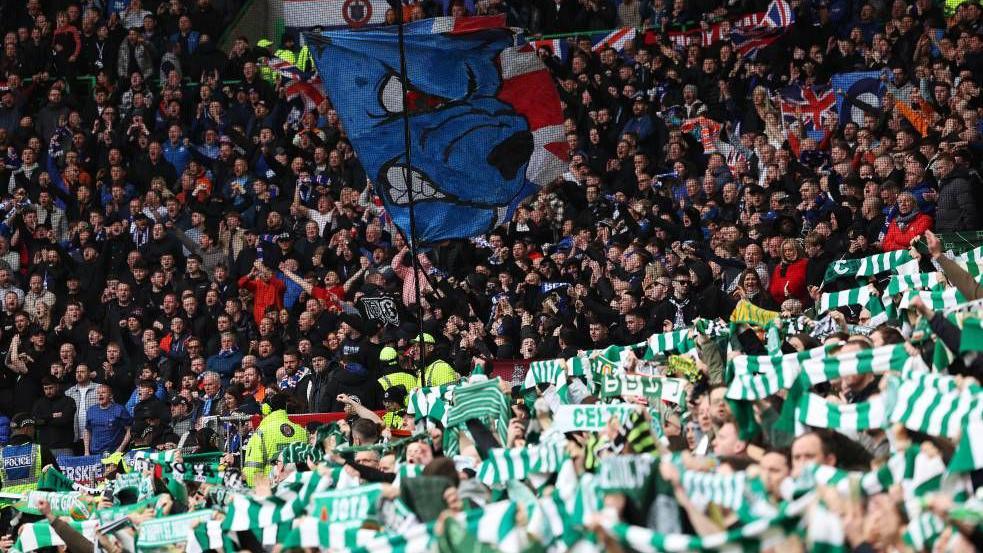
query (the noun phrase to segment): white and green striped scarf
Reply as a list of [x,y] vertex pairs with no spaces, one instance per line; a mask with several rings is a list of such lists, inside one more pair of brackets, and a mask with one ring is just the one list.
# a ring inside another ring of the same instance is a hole
[[958,439],[968,422],[983,419],[983,393],[976,389],[941,391],[918,380],[904,380],[899,386],[895,405],[889,416],[889,422],[903,424],[906,428],[934,436]]
[[511,480],[523,480],[534,474],[549,474],[558,471],[566,457],[565,444],[558,442],[552,442],[547,444],[517,448],[498,448],[490,450],[488,458],[483,461],[478,470],[478,480],[484,484],[490,486],[507,482]]
[[942,290],[921,291],[909,290],[903,293],[898,304],[898,310],[906,310],[915,297],[921,298],[925,305],[933,310],[939,311],[968,302],[964,295],[953,287]]
[[510,415],[509,402],[499,387],[500,379],[496,379],[460,385],[453,390],[452,407],[446,411],[445,430],[443,437],[443,447],[445,455],[455,455],[459,450],[458,430],[466,432],[465,424],[467,420],[478,419],[491,426],[489,429],[496,432],[500,443],[505,444],[507,437],[507,426]]
[[940,537],[946,526],[945,521],[934,514],[930,512],[924,512],[910,519],[907,525],[903,535],[904,542],[911,546],[915,551],[931,551],[936,540]]
[[381,533],[377,530],[362,528],[362,521],[347,523],[328,523],[312,516],[305,516],[294,520],[282,541],[278,542],[285,548],[310,548],[326,550],[347,550],[359,547],[367,544]]
[[741,520],[747,520],[754,515],[761,516],[775,515],[774,509],[760,511],[761,507],[768,506],[764,485],[756,478],[747,477],[746,472],[742,471],[731,474],[723,474],[715,472],[704,472],[680,469],[681,473],[680,482],[686,492],[688,497],[698,505],[711,503],[736,512],[742,512]]
[[845,532],[841,518],[828,510],[822,502],[818,502],[810,510],[804,521],[806,525],[805,542],[807,551],[811,553],[845,553],[851,550],[847,545],[845,537]]
[[[66,544],[46,520],[38,522],[25,524],[11,550],[26,553],[42,548],[64,546]],[[99,523],[95,519],[82,522],[73,521],[69,523],[74,529],[80,532],[91,541],[95,541],[95,536]]]
[[438,422],[446,426],[446,422],[449,408],[445,397],[446,393],[442,388],[420,388],[413,391],[410,395],[407,412],[413,415],[416,426],[422,426],[421,421],[428,420]]
[[222,522],[219,520],[209,520],[196,526],[190,530],[187,538],[186,553],[203,553],[209,550],[223,550],[227,553],[231,553],[235,547],[231,539],[231,534],[222,531]]
[[729,369],[734,375],[755,374],[774,372],[785,368],[796,369],[803,360],[817,358],[824,358],[833,347],[827,345],[814,348],[804,351],[775,356],[767,355],[754,356],[744,355],[739,356],[729,361]]
[[845,259],[837,260],[828,267],[823,282],[829,282],[838,278],[851,276],[860,277],[873,276],[882,273],[892,271],[914,259],[907,250],[898,250],[874,255],[858,259]]
[[524,380],[524,389],[531,389],[541,385],[553,385],[559,387],[566,381],[565,377],[567,365],[566,361],[562,359],[552,359],[554,360],[535,361],[530,364]]
[[837,308],[855,305],[861,306],[867,309],[871,314],[872,321],[876,319],[884,318],[886,321],[886,316],[880,317],[885,312],[885,308],[875,289],[870,286],[862,286],[862,287],[829,293],[824,293],[821,295],[817,313],[821,314]]
[[761,551],[775,547],[786,539],[805,510],[816,499],[810,494],[787,504],[774,516],[762,518],[739,527],[715,534],[703,536],[659,533],[646,528],[618,522],[611,525],[609,532],[623,544],[640,553],[679,553],[693,551],[723,550],[732,551]]
[[692,348],[692,345],[689,336],[690,328],[686,328],[665,333],[659,333],[651,335],[646,342],[647,347],[644,357],[651,360],[655,354],[669,352],[667,351],[678,350],[682,353]]
[[961,261],[968,262],[983,263],[983,246],[980,246],[973,249],[958,255],[954,258]]
[[869,401],[853,404],[843,404],[831,402],[822,397],[812,393],[803,394],[796,410],[797,414],[797,420],[804,425],[815,428],[823,428],[854,433],[868,430],[885,428],[887,423],[886,405],[883,397],[879,395],[872,397]]
[[926,290],[935,288],[940,286],[943,281],[944,277],[941,272],[933,272],[929,273],[919,273],[907,275],[892,275],[885,289],[884,294],[892,296],[914,289]]
[[949,464],[949,470],[954,473],[969,472],[978,469],[983,468],[983,420],[976,420],[970,422],[963,431],[957,448]]
[[801,373],[810,386],[848,376],[863,374],[882,374],[892,371],[901,371],[912,359],[901,343],[865,350],[861,350],[829,356],[827,348],[819,348],[777,357],[758,356],[747,360],[756,359],[755,363],[758,374],[750,374],[750,364],[739,372],[735,371],[735,377],[729,386],[726,397],[735,400],[759,400],[775,394],[780,390],[790,388]]

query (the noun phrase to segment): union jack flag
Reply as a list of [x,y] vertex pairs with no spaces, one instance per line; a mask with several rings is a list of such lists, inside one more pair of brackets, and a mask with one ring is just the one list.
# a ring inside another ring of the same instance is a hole
[[735,30],[731,32],[730,39],[736,51],[743,57],[750,59],[754,59],[759,51],[776,41],[783,34],[783,30],[765,29]]
[[591,37],[593,43],[592,50],[595,52],[599,52],[607,47],[611,47],[620,52],[624,50],[627,44],[634,40],[636,36],[636,29],[631,27],[625,27],[615,30],[601,37]]
[[280,75],[284,80],[287,97],[290,100],[300,97],[304,103],[306,111],[314,110],[325,98],[322,82],[318,75],[309,75],[303,72],[295,65],[276,56],[271,56],[267,62],[268,67]]
[[802,87],[797,84],[783,88],[779,92],[781,108],[786,122],[793,121],[797,119],[802,123],[806,131],[821,130],[823,119],[834,112],[836,104],[836,98],[832,88],[828,86],[822,87]]
[[730,38],[737,52],[745,57],[754,58],[759,50],[775,42],[795,20],[795,15],[790,5],[784,0],[772,0],[762,19],[754,25],[734,28],[731,32]]
[[719,151],[719,136],[722,126],[719,122],[704,116],[685,120],[680,128],[681,132],[691,134],[700,141],[704,148],[704,154],[711,154]]
[[764,18],[763,25],[778,29],[784,29],[795,22],[795,14],[790,5],[784,0],[773,0],[769,5]]

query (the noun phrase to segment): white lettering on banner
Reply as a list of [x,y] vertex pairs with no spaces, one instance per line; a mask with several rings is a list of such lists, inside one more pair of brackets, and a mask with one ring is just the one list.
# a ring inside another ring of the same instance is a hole
[[214,510],[202,510],[189,513],[148,520],[142,523],[139,527],[137,549],[153,549],[186,541],[191,525],[197,521],[203,522],[211,519],[214,514]]
[[627,456],[613,456],[602,459],[599,477],[599,486],[606,490],[631,490],[641,488],[645,483],[652,471],[653,461],[651,457],[639,455],[631,455]]
[[373,484],[342,490],[323,492],[314,494],[311,499],[312,506],[311,513],[323,522],[339,523],[366,519],[376,515],[378,506],[382,495],[382,487],[378,484]]
[[596,431],[604,429],[612,418],[616,418],[622,423],[626,421],[633,410],[632,406],[622,405],[594,405],[561,405],[559,410],[554,413],[554,426],[559,432],[582,431]]
[[64,471],[66,477],[76,482],[87,483],[97,482],[102,476],[102,465],[82,465],[80,466],[69,466],[63,467]]
[[69,514],[75,508],[79,506],[81,494],[80,492],[49,492],[33,491],[28,493],[26,505],[26,508],[32,511],[37,511],[39,501],[46,500],[50,505],[52,512],[60,516]]

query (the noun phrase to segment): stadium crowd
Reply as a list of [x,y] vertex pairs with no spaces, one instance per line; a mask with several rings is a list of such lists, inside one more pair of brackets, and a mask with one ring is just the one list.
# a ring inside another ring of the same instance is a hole
[[[512,221],[482,237],[436,244],[418,254],[418,277],[405,239],[387,216],[328,99],[310,110],[266,63],[272,55],[312,72],[314,63],[297,35],[218,43],[241,6],[230,0],[132,0],[128,2],[12,0],[0,3],[0,404],[0,444],[38,444],[43,455],[28,481],[61,456],[106,455],[111,473],[128,465],[118,454],[134,450],[230,451],[242,456],[247,484],[259,487],[331,466],[343,488],[383,481],[385,502],[401,497],[419,520],[492,503],[481,468],[495,449],[564,445],[575,481],[615,457],[664,450],[657,475],[670,486],[657,502],[614,491],[579,521],[602,550],[663,550],[617,524],[704,537],[735,529],[789,502],[786,483],[806,477],[816,463],[859,474],[885,467],[900,455],[947,467],[962,436],[916,429],[906,416],[866,427],[781,423],[793,391],[741,397],[732,365],[740,357],[822,351],[828,360],[901,345],[952,390],[979,398],[983,362],[946,309],[981,298],[979,258],[949,259],[935,234],[983,230],[983,102],[983,12],[978,1],[793,0],[794,21],[777,40],[746,56],[728,39],[681,44],[668,33],[765,11],[763,0],[485,0],[404,2],[407,18],[505,14],[510,25],[537,33],[586,33],[626,26],[648,28],[618,50],[576,35],[563,39],[563,53],[541,45],[538,54],[553,74],[561,97],[570,166],[564,177],[522,203]],[[503,360],[591,359],[635,345],[612,365],[617,370],[686,379],[684,400],[658,401],[603,429],[550,432],[558,402],[596,405],[601,376],[522,381],[502,387],[509,413],[499,422],[460,421],[462,444],[447,440],[455,421],[420,411],[419,388],[448,387]],[[964,473],[961,492],[939,486],[919,495],[899,477],[881,488],[838,494],[819,490],[850,551],[983,549],[981,521],[952,515],[960,509],[980,512],[981,462]],[[834,108],[814,122],[780,107],[779,89],[826,85],[835,73],[882,70],[885,92],[878,102],[847,94],[849,122]],[[885,397],[904,364],[891,364],[813,383],[811,395],[843,408]],[[830,279],[831,265],[893,252],[910,257],[930,282],[890,290],[895,268]],[[696,492],[693,473],[756,477],[765,489],[743,503],[765,509],[751,514],[725,498]],[[234,443],[206,417],[262,414],[268,443]],[[907,300],[895,310],[821,299],[869,283],[876,293]],[[158,492],[174,497],[164,513],[190,512],[217,501],[189,482],[183,496],[157,482]],[[372,447],[405,425],[429,421],[430,436],[394,451]],[[46,515],[73,553],[93,544],[52,514],[46,499],[28,521]],[[286,414],[340,412],[348,415],[342,425],[308,430],[286,420]],[[642,352],[650,337],[680,332],[694,345]],[[581,496],[563,489],[558,466],[537,472],[564,498]],[[942,520],[932,539],[918,540],[915,521]],[[0,549],[9,550],[18,536],[5,515]],[[262,540],[236,527],[241,547],[256,551]],[[737,407],[751,399],[757,432]],[[423,476],[396,478],[407,465],[423,466]],[[820,543],[810,532],[796,546],[812,549]],[[331,449],[345,442],[353,446],[344,458]],[[963,426],[983,420],[975,406]]]

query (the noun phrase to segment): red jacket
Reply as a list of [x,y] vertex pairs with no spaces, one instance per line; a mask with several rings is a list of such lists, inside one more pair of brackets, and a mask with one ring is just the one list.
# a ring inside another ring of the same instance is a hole
[[276,306],[278,310],[283,307],[283,297],[286,287],[283,281],[273,275],[266,283],[260,279],[250,279],[249,275],[245,275],[239,279],[238,284],[240,288],[244,288],[253,293],[253,310],[254,318],[257,324],[264,318],[266,310],[269,306]]
[[933,218],[923,213],[919,213],[907,228],[902,231],[899,227],[896,219],[891,222],[881,244],[881,249],[885,252],[908,248],[913,239],[923,234],[926,230],[930,230],[933,225]]
[[[798,299],[806,305],[811,303],[806,287],[806,273],[808,262],[806,258],[801,258],[787,266],[780,264],[774,269],[770,279],[769,292],[779,305],[787,299],[791,298]],[[785,288],[788,283],[788,296],[786,296]]]

